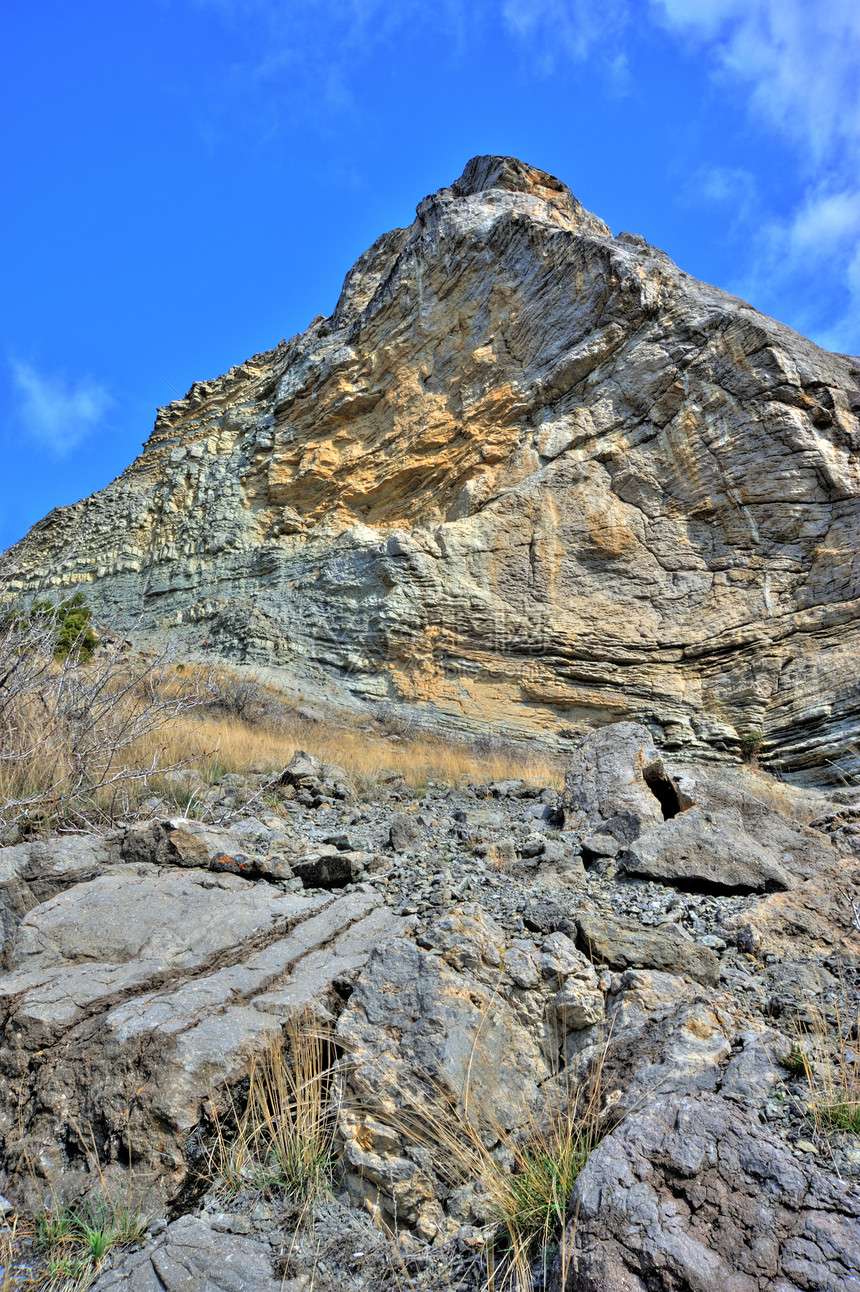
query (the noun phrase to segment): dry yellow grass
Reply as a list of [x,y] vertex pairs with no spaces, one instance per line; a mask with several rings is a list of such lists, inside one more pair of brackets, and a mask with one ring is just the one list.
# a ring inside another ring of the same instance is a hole
[[835,1025],[829,1029],[823,1008],[816,1005],[811,1006],[811,1025],[797,1025],[797,1039],[785,1064],[799,1075],[801,1071],[808,1085],[808,1110],[817,1130],[823,1134],[838,1132],[860,1135],[860,1054],[855,1040],[860,1028],[860,1014],[835,1003]]
[[278,692],[224,668],[203,669],[170,663],[166,656],[143,657],[115,649],[95,653],[91,660],[70,656],[59,664],[40,642],[6,642],[18,691],[5,695],[0,711],[0,822],[30,834],[68,827],[104,826],[118,819],[130,819],[154,793],[183,806],[178,785],[165,773],[193,767],[211,784],[227,773],[280,772],[298,749],[345,768],[359,792],[372,792],[375,781],[389,773],[400,774],[414,791],[432,781],[449,786],[517,777],[549,785],[560,784],[560,767],[548,753],[494,743],[459,743],[419,733],[400,717],[385,715],[307,720]]
[[244,773],[250,768],[278,772],[288,763],[296,749],[303,749],[322,761],[343,766],[358,785],[369,783],[387,773],[399,773],[413,790],[434,781],[448,786],[518,778],[548,786],[559,786],[564,776],[561,762],[542,750],[532,753],[515,747],[479,752],[474,746],[436,739],[427,734],[393,743],[382,734],[366,732],[344,725],[305,722],[296,717],[280,723],[276,729],[198,710],[187,715],[169,732],[164,756],[171,764],[184,759],[211,780],[214,773]]

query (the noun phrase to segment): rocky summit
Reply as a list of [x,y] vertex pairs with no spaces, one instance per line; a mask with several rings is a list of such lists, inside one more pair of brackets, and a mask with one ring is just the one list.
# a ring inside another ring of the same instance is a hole
[[515,159],[489,156],[471,160],[459,180],[420,202],[413,225],[383,234],[349,271],[334,313],[161,409],[141,456],[108,488],[37,523],[15,551],[18,590],[83,587],[98,617],[148,640],[177,631],[185,653],[277,669],[285,682],[351,704],[392,697],[449,729],[568,739],[615,721],[644,722],[661,747],[685,759],[730,760],[753,734],[765,766],[815,781],[856,768],[860,720],[860,556],[860,359],[827,352],[735,297],[692,278],[637,234],[613,233],[556,179]]

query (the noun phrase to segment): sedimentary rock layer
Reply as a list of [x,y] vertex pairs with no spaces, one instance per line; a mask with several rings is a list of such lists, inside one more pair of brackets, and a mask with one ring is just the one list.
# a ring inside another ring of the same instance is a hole
[[413,226],[383,235],[352,267],[333,315],[162,409],[142,454],[108,489],[45,517],[19,546],[21,588],[83,586],[100,615],[157,634],[177,628],[188,650],[278,668],[307,687],[316,682],[360,699],[397,698],[454,725],[556,735],[626,718],[647,723],[661,746],[699,756],[732,756],[745,732],[764,731],[763,757],[775,767],[821,779],[835,763],[849,764],[860,730],[860,559],[857,548],[860,483],[860,359],[831,354],[723,291],[692,279],[637,235],[613,234],[556,179],[510,158],[483,157],[471,161],[459,181],[420,202]]

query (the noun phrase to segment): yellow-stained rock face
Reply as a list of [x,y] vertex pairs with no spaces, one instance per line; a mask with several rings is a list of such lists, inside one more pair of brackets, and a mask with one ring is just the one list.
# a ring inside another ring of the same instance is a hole
[[422,201],[414,225],[382,236],[351,269],[334,315],[161,410],[143,454],[105,491],[45,518],[19,546],[20,587],[84,585],[98,613],[150,635],[176,629],[191,652],[275,666],[307,689],[319,684],[351,699],[397,698],[461,729],[533,732],[546,739],[624,717],[647,722],[660,742],[680,752],[733,756],[745,731],[764,730],[770,764],[824,780],[833,762],[846,766],[860,735],[860,424],[860,359],[829,354],[735,298],[691,279],[639,237],[612,233],[556,180],[511,158],[476,158],[456,184]]

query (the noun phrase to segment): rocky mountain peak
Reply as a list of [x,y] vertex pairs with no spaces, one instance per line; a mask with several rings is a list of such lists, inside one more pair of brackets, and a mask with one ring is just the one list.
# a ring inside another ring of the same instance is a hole
[[463,197],[501,191],[525,195],[547,204],[554,212],[568,214],[571,227],[581,226],[609,237],[612,232],[605,223],[583,207],[565,184],[547,172],[511,157],[486,155],[472,158],[467,164],[462,175],[451,187],[450,191],[458,197]]
[[612,233],[555,178],[512,157],[472,158],[458,180],[421,201],[412,226],[383,234],[351,268],[333,315],[161,409],[144,453],[106,490],[35,525],[18,549],[21,588],[84,586],[98,613],[150,637],[178,631],[187,651],[282,669],[285,677],[351,704],[394,697],[436,724],[562,741],[613,719],[645,721],[660,744],[690,755],[736,758],[746,733],[760,733],[761,757],[785,771],[821,778],[854,765],[860,725],[860,557],[860,372],[857,360],[830,354],[738,299],[687,275],[638,235]]

